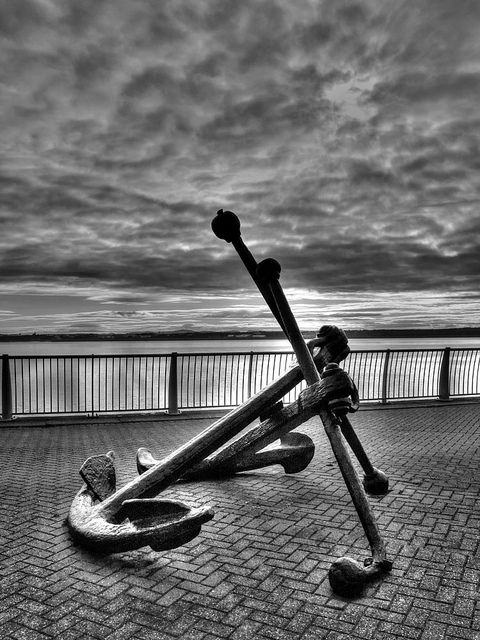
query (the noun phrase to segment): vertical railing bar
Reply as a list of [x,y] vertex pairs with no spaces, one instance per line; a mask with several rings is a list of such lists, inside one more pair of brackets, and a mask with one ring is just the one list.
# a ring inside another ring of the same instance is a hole
[[406,398],[406,377],[405,373],[406,367],[406,357],[407,359],[406,353],[408,352],[403,351],[402,354],[401,364],[402,378],[402,388],[401,395],[402,393],[402,398]]
[[391,351],[392,350],[388,349],[384,352],[385,354],[383,369],[382,384],[381,400],[382,404],[386,404],[388,399],[388,386],[389,364]]
[[[145,407],[145,384],[142,385],[142,371],[144,371],[144,368],[142,366],[144,358],[144,356],[140,356],[139,361],[139,383],[138,381],[139,386],[138,399],[138,407],[140,410],[142,406]],[[143,401],[142,402],[141,389],[143,385],[144,393]],[[145,378],[145,372],[144,374],[144,380]]]
[[94,367],[95,357],[92,353],[91,356],[91,412],[93,418],[94,416]]
[[108,378],[109,364],[111,360],[110,356],[105,356],[104,360],[104,364],[103,387],[103,411],[108,411],[108,389],[107,382]]
[[233,372],[234,366],[235,356],[231,356],[229,357],[230,363],[230,383],[229,396],[229,400],[228,404],[233,406]]
[[113,412],[115,409],[114,388],[115,373],[116,365],[116,360],[117,360],[116,356],[112,356],[112,363],[110,381],[111,379],[111,390],[110,394],[111,408]]
[[63,370],[63,399],[62,397],[63,403],[62,408],[62,412],[64,412],[66,408],[66,393],[67,389],[66,380],[66,358],[62,356]]
[[[462,351],[452,349],[450,356],[450,395],[456,395],[457,387],[457,379],[460,378],[460,383],[458,387],[465,391],[466,387],[468,390],[468,382],[469,378],[467,374],[469,374],[469,353],[466,354]],[[455,363],[455,369],[453,368]]]
[[427,375],[423,375],[424,383],[426,386],[427,397],[431,397],[431,385],[430,368],[429,370],[431,359],[431,355],[429,351],[425,350],[422,355],[422,365],[420,370],[427,373]]
[[[167,403],[167,361],[166,356],[162,356],[163,370],[163,391],[164,403],[166,409]],[[160,391],[160,386],[158,383],[157,387],[158,403],[160,405],[159,397]]]
[[390,399],[396,399],[395,388],[396,365],[397,361],[397,351],[391,350],[390,364],[389,371],[389,375],[387,383],[389,385],[388,388],[392,390],[388,394]]
[[[194,392],[195,372],[196,356],[193,354],[189,354],[187,358],[187,404],[190,409],[194,404]],[[193,376],[192,373],[192,368],[193,370]],[[191,366],[193,362],[193,367]]]
[[220,388],[221,380],[222,360],[222,356],[220,353],[219,358],[218,376],[217,383],[217,401],[219,406],[221,406],[220,401]]
[[247,389],[248,397],[249,399],[252,395],[252,374],[253,358],[254,354],[253,351],[250,351],[249,356],[248,374],[247,381]]
[[189,377],[190,369],[190,354],[186,355],[182,355],[182,363],[185,367],[185,375],[183,372],[183,365],[182,368],[182,384],[185,388],[185,405],[188,409],[190,405],[190,375]]
[[460,378],[461,385],[458,385],[463,390],[468,389],[468,382],[469,378],[467,374],[469,373],[469,353],[465,354],[463,351],[452,349],[450,363],[450,389],[451,395],[456,395],[457,388],[457,379]]
[[383,372],[383,352],[376,352],[375,355],[375,369],[374,386],[374,390],[372,400],[380,400],[381,394],[380,386],[381,384]]
[[223,379],[223,356],[221,353],[219,356],[218,374],[217,385],[217,401],[219,406],[224,406],[224,401],[222,405],[222,400],[221,387]]
[[[193,376],[189,376],[189,380],[190,379],[192,384],[191,385],[192,389],[191,390],[191,402],[190,406],[194,407],[195,405],[195,399],[196,381],[197,375],[196,377],[197,361],[198,359],[196,355],[192,355],[193,361]],[[190,359],[189,362],[189,371],[191,371]]]
[[38,358],[36,357],[34,363],[35,361],[35,413],[38,413],[38,395],[39,391],[38,376]]
[[[139,391],[139,407],[145,410],[146,406],[146,396],[147,398],[146,390],[147,368],[147,360],[146,356],[140,356],[140,364],[139,368],[142,373],[143,371],[143,399],[141,403],[140,401],[141,395]],[[139,373],[139,387],[142,382],[142,377]]]
[[[426,397],[429,397],[429,393],[428,376],[422,375],[424,376],[419,376],[419,372],[417,369],[416,374],[416,378],[414,387],[412,391],[411,397],[415,397],[415,386],[422,384],[423,386],[423,392]],[[425,350],[420,353],[420,371],[426,371],[426,366],[428,353]]]
[[[2,390],[1,388],[2,396],[2,420],[10,420],[12,417],[12,384],[10,368],[10,359],[8,354],[2,354]],[[15,385],[16,376],[14,372],[14,383]],[[14,367],[15,365],[15,359],[14,361]]]
[[73,401],[73,358],[71,357],[69,358],[70,366],[70,378],[69,376],[70,384],[70,412],[72,412],[74,404]]
[[[419,352],[411,352],[409,351],[406,355],[406,363],[405,361],[406,374],[404,378],[406,387],[406,397],[410,399],[410,390],[413,383],[414,385],[414,379],[412,379],[412,374],[415,379],[415,374],[419,359]],[[424,391],[422,388],[422,392]],[[421,358],[421,351],[420,356]]]
[[375,378],[376,366],[376,356],[375,359],[375,365],[374,363],[374,359],[372,355],[368,354],[364,352],[366,358],[368,363],[368,379],[367,377],[368,383],[368,399],[370,400],[372,399],[372,395],[371,391],[372,387],[372,382]]
[[24,392],[24,361],[22,358],[21,363],[21,391],[22,409],[22,413],[25,413]]
[[124,387],[125,393],[125,410],[129,410],[130,387],[131,385],[131,376],[132,360],[130,356],[126,356],[125,359]]
[[400,384],[399,375],[399,370],[401,370],[401,352],[396,351],[396,355],[395,360],[395,371],[394,386],[395,384],[394,398],[397,399],[401,398]]
[[[469,395],[474,393],[473,380],[475,379],[473,373],[474,375],[474,366],[475,362],[474,353],[472,350],[469,354],[469,361],[468,374],[467,381],[469,380],[470,381],[470,385],[469,389],[468,394]],[[471,393],[470,391],[471,388]]]
[[61,413],[60,404],[60,399],[62,395],[64,396],[65,391],[65,387],[63,388],[63,392],[62,394],[61,386],[61,382],[60,378],[61,374],[61,363],[65,362],[63,357],[61,358],[57,356],[57,413]]
[[448,401],[450,396],[449,389],[450,361],[450,348],[446,347],[443,351],[440,367],[439,383],[438,396],[440,400],[444,401]]
[[43,413],[45,413],[46,395],[45,373],[45,358],[42,358],[42,399]]
[[[208,354],[206,362],[205,381],[205,405],[208,406],[213,406],[209,404],[210,381],[211,358],[211,354]],[[213,399],[212,397],[212,401],[213,403]]]
[[450,353],[449,373],[450,387],[450,395],[455,395],[457,387],[457,379],[461,388],[465,389],[467,379],[465,375],[467,369],[466,362],[468,362],[468,358],[465,354],[454,349],[452,349]]
[[154,400],[153,396],[154,386],[154,373],[155,359],[155,355],[150,356],[150,378],[151,382],[150,387],[150,409],[153,410],[154,408]]
[[31,368],[31,358],[28,358],[28,404],[29,402],[28,413],[32,413],[32,406],[31,408],[32,402],[32,389]]
[[437,397],[438,393],[438,385],[439,383],[437,375],[439,372],[439,364],[440,352],[436,349],[432,349],[430,353],[430,366],[428,372],[428,378],[430,381],[430,397]]
[[[466,365],[463,364],[464,358],[462,357],[465,353],[464,351],[456,350],[457,356],[455,360],[457,364],[459,357],[460,352],[461,354],[461,363],[460,367],[463,374],[462,385],[461,387],[465,395],[469,395],[470,389],[469,381],[471,381],[472,365],[473,361],[472,357],[474,352],[467,352],[465,357]],[[456,388],[454,388],[454,394],[459,396],[458,391],[456,394]],[[451,384],[452,382],[453,375],[451,371]],[[458,363],[457,365],[456,369],[458,372]]]
[[212,371],[209,382],[210,396],[210,406],[215,406],[214,401],[214,386],[216,358],[216,354],[214,354],[213,353],[211,362],[212,370]]
[[13,357],[14,370],[13,385],[14,403],[13,410],[13,414],[18,414],[18,410],[17,389],[17,359]]
[[130,391],[131,389],[130,398],[131,402],[130,405],[130,409],[133,410],[134,404],[134,397],[135,375],[135,355],[128,359],[131,363],[131,380]]
[[480,350],[476,350],[475,367],[475,379],[477,383],[476,385],[477,395],[480,391],[480,387],[479,383],[480,379]]
[[430,351],[426,350],[424,354],[425,363],[421,370],[425,371],[426,375],[424,375],[424,382],[427,386],[428,393],[428,397],[431,398],[435,396],[434,371],[433,364],[436,359],[436,352],[433,350]]
[[76,386],[77,406],[77,412],[80,412],[80,380],[80,359],[81,358],[77,357],[75,358],[76,362],[76,366],[77,370],[76,375]]
[[[125,379],[126,367],[125,357],[119,357],[118,376],[118,399],[119,407],[121,407],[123,402],[124,409],[126,407],[126,397],[125,393],[126,385]],[[122,386],[122,373],[123,375],[124,382]]]
[[[159,404],[160,386],[160,358],[158,355],[154,355],[152,359],[152,370],[151,391],[152,409],[160,410]],[[157,370],[157,382],[156,386],[157,392],[157,397],[155,402],[155,370]]]
[[400,388],[399,397],[401,398],[405,398],[405,351],[402,351],[400,355],[400,368],[399,366],[401,378],[400,379]]
[[[450,353],[450,395],[457,395],[457,381],[459,377],[462,385],[458,385],[463,391],[463,395],[467,395],[465,392],[466,389],[468,394],[468,383],[470,371],[470,365],[471,361],[470,357],[471,353],[462,351],[458,349],[453,349]],[[454,370],[454,362],[456,366]]]
[[[177,353],[173,351],[170,355],[169,380],[168,385],[168,413],[174,415],[178,414],[179,405],[182,406],[182,402],[183,394],[182,387],[180,382],[180,394],[179,391],[177,361]],[[181,368],[180,381],[183,378],[183,356],[181,359]],[[180,403],[178,402],[180,397]]]
[[199,405],[200,407],[204,406],[203,403],[203,398],[204,396],[203,391],[204,379],[203,374],[204,360],[205,356],[201,356],[200,360],[199,383]]
[[195,397],[194,404],[196,408],[201,407],[202,391],[202,384],[201,369],[203,356],[198,354],[195,369],[196,380],[195,387]]

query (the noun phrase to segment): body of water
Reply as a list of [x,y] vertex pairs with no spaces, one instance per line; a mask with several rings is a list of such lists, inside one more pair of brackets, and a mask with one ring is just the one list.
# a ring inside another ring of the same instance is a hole
[[[184,353],[213,353],[230,352],[237,353],[253,351],[258,352],[266,351],[271,352],[291,351],[291,347],[287,339],[259,339],[245,340],[227,339],[223,340],[174,340],[122,341],[63,341],[59,342],[43,341],[19,342],[14,341],[1,343],[1,352],[13,356],[24,356],[77,355],[81,356],[92,355],[169,354],[173,352]],[[480,347],[480,338],[374,338],[370,339],[350,339],[349,343],[351,350],[418,349],[432,349],[448,347],[457,348]]]

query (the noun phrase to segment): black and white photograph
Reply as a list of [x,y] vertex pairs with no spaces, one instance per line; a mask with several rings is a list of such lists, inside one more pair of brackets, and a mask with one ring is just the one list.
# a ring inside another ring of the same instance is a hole
[[480,1],[467,0],[0,0],[0,638],[9,640],[480,640]]

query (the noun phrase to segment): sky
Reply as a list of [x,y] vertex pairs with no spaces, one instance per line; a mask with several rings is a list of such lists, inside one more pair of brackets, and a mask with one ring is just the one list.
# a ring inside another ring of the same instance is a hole
[[277,329],[275,322],[230,244],[215,238],[209,224],[219,208],[234,211],[242,221],[242,237],[258,261],[273,256],[283,265],[281,281],[302,330],[315,330],[325,323],[354,329],[480,326],[480,2],[476,0],[241,0],[1,0],[0,13],[0,333],[42,333]]

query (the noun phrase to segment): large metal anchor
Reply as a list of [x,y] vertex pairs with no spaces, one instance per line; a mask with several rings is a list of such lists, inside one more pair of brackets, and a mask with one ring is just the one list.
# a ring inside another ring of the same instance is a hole
[[[367,568],[349,559],[341,559],[334,564],[329,573],[331,585],[336,592],[348,595],[358,591],[366,580],[388,569],[391,565],[385,556],[385,551],[366,499],[338,433],[339,427],[365,470],[364,485],[369,492],[382,493],[389,487],[387,478],[372,466],[345,414],[359,407],[355,385],[337,365],[350,353],[344,332],[332,326],[323,327],[307,349],[275,275],[271,275],[264,260],[257,274],[258,265],[240,238],[240,225],[234,213],[220,211],[216,219],[225,227],[234,226],[229,232],[230,238],[217,234],[233,243],[279,323],[292,344],[299,363],[270,385],[206,429],[163,460],[158,461],[145,449],[139,449],[136,464],[141,475],[117,491],[112,452],[102,456],[93,456],[84,463],[81,474],[86,484],[74,498],[68,518],[68,524],[73,538],[81,545],[101,552],[117,552],[149,546],[156,550],[164,550],[184,544],[200,533],[201,525],[213,517],[213,511],[208,507],[193,508],[178,501],[153,499],[156,495],[179,479],[200,479],[260,468],[272,464],[281,464],[287,473],[296,473],[307,466],[314,453],[313,441],[305,435],[289,432],[317,413],[321,417],[372,548],[373,558]],[[304,378],[309,385],[295,402],[285,407],[278,401]],[[233,442],[229,442],[260,416],[261,423]],[[268,446],[280,438],[280,446]],[[273,272],[280,271],[277,262]],[[320,379],[318,369],[323,371]]]
[[[240,406],[231,411],[163,460],[157,461],[144,449],[139,450],[137,465],[142,474],[117,491],[113,454],[94,456],[86,460],[80,471],[85,484],[73,499],[67,521],[73,539],[82,546],[106,553],[119,552],[149,546],[155,550],[164,550],[185,544],[200,532],[202,524],[213,517],[213,510],[208,507],[192,508],[180,502],[152,499],[180,478],[208,477],[257,468],[272,464],[282,464],[288,473],[299,471],[307,465],[313,454],[313,444],[306,435],[299,439],[300,434],[288,433],[314,414],[305,409],[305,399],[276,411],[253,430],[247,447],[242,440],[218,452],[217,465],[206,457],[222,447],[270,408],[277,406],[282,397],[303,380],[302,372],[298,364]],[[320,368],[331,362],[339,362],[348,355],[349,349],[344,333],[332,327],[324,330],[315,359]],[[283,435],[283,449],[266,452],[259,451]],[[241,449],[245,457],[236,455]]]

